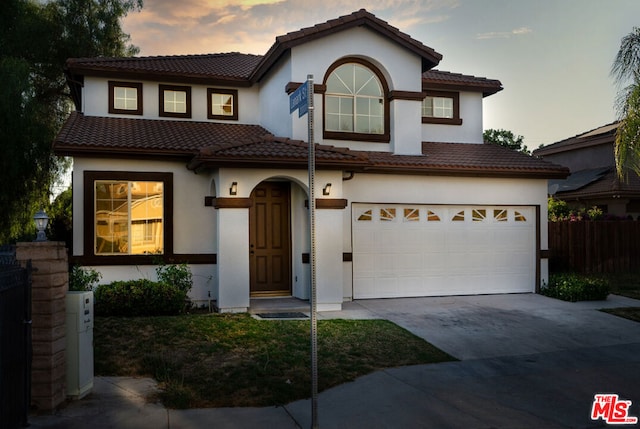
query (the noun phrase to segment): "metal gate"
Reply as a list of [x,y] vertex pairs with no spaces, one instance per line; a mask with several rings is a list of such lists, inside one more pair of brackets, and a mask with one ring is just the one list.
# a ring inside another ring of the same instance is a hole
[[15,260],[15,254],[13,249],[1,246],[0,251],[0,429],[12,429],[28,426],[28,414],[30,399],[32,349],[31,334],[31,262],[29,261],[26,268],[20,267]]

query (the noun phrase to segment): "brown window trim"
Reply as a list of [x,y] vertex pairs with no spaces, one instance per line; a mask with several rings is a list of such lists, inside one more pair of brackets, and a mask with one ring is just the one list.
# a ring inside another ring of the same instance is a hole
[[[143,115],[143,100],[142,83],[134,82],[108,81],[108,99],[109,107],[108,111],[111,114]],[[116,109],[114,105],[114,89],[117,87],[121,87],[132,88],[136,89],[137,93],[137,110]]]
[[[230,89],[211,88],[207,88],[207,115],[208,119],[221,120],[238,120],[238,113],[239,109],[238,102],[238,90]],[[232,95],[233,99],[233,113],[231,116],[221,115],[216,115],[212,114],[212,106],[211,95],[215,93]]]
[[173,251],[173,173],[162,173],[118,171],[85,171],[83,182],[84,187],[83,202],[84,233],[83,238],[83,264],[90,265],[134,265],[147,264],[152,258],[148,255],[96,255],[94,251],[95,225],[94,219],[95,203],[95,190],[94,181],[99,180],[155,181],[163,181],[163,207],[163,231],[164,251],[163,255],[153,255],[154,259],[160,258],[166,262],[177,259]]
[[323,139],[359,141],[389,143],[391,139],[390,134],[390,110],[389,89],[385,78],[378,68],[370,62],[360,58],[349,57],[338,60],[328,68],[323,80],[323,85],[326,92],[326,83],[328,78],[335,69],[342,65],[350,63],[356,63],[365,66],[375,74],[379,80],[382,86],[382,91],[384,99],[384,134],[373,134],[350,132],[327,131],[324,126],[324,119],[326,116],[324,96],[323,97]]
[[460,117],[460,109],[459,92],[434,91],[426,90],[424,93],[424,97],[430,96],[437,97],[453,98],[453,118],[444,118],[428,117],[422,116],[422,124],[433,124],[456,125],[462,125],[463,121]]
[[[187,118],[191,118],[191,86],[179,86],[171,85],[159,84],[159,116],[164,117]],[[166,112],[164,106],[164,91],[186,92],[186,113]]]

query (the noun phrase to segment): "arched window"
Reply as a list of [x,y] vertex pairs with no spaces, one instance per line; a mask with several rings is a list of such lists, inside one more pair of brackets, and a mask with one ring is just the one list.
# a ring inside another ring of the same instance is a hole
[[386,85],[380,73],[370,65],[360,61],[352,60],[348,62],[337,63],[329,72],[325,81],[326,89],[324,97],[324,124],[325,138],[364,140],[385,141],[389,140],[388,123],[388,104],[384,97],[387,92]]

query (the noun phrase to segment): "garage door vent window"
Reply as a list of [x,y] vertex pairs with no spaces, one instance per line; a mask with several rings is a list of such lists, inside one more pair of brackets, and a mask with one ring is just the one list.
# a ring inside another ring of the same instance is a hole
[[419,209],[405,208],[404,211],[404,221],[410,222],[413,221],[419,221],[420,219],[419,213]]
[[465,215],[464,210],[457,212],[452,218],[452,221],[464,221],[465,219]]
[[372,210],[370,209],[365,211],[358,217],[358,221],[371,221],[372,219]]
[[527,220],[524,215],[517,211],[514,211],[515,217],[515,221],[518,222],[526,222]]
[[484,209],[473,209],[472,214],[472,220],[475,222],[481,222],[485,220],[486,218],[486,210]]
[[395,219],[396,217],[396,209],[394,208],[389,208],[383,209],[385,208],[381,209],[380,210],[380,220],[383,221],[391,221]]
[[507,210],[501,209],[494,209],[494,220],[499,222],[503,222],[508,221]]
[[434,222],[438,222],[440,221],[440,217],[437,214],[430,210],[428,210],[427,213],[427,221]]

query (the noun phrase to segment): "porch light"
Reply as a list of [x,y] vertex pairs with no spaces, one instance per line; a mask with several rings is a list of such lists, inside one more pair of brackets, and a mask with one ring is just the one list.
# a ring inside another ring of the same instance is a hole
[[47,241],[47,237],[45,231],[48,224],[49,218],[43,210],[39,210],[34,216],[34,220],[37,231],[36,242],[40,242]]
[[332,184],[331,183],[327,183],[323,189],[323,195],[326,196],[330,195],[331,189]]
[[237,195],[237,182],[232,182],[229,192],[230,192],[230,195]]

